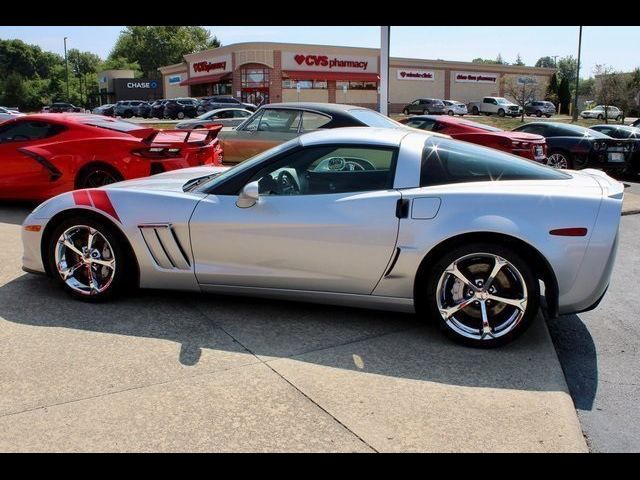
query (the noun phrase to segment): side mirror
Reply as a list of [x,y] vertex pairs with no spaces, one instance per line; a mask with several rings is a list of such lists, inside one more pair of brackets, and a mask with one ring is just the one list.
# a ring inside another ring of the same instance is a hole
[[251,207],[257,203],[259,199],[259,188],[258,181],[254,181],[245,185],[241,191],[237,201],[236,202],[237,207],[242,208],[247,208]]

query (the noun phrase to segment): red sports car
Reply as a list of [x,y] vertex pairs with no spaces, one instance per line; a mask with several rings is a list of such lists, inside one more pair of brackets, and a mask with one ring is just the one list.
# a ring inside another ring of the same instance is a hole
[[398,121],[408,126],[419,129],[432,131],[448,135],[455,139],[490,147],[543,163],[546,163],[547,149],[546,140],[542,135],[528,134],[521,132],[508,131],[467,120],[444,116],[419,115],[399,120]]
[[175,169],[209,164],[220,165],[222,161],[222,152],[217,135],[222,126],[214,125],[206,129],[190,130],[158,130],[99,115],[66,113],[62,114],[35,114],[9,120],[0,126],[0,199],[41,201],[72,189],[97,187],[118,181],[140,177]]

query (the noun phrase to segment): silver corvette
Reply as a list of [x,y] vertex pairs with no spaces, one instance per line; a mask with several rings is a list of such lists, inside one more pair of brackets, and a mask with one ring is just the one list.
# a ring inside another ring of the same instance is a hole
[[539,309],[542,286],[550,316],[594,309],[606,291],[615,258],[624,186],[597,170],[559,171],[501,152],[429,133],[402,129],[348,128],[309,133],[280,145],[230,169],[206,167],[180,170],[92,189],[64,193],[36,207],[23,224],[24,270],[53,276],[72,296],[88,300],[105,300],[134,286],[260,296],[411,312],[439,321],[442,329],[454,339],[475,346],[497,346],[517,337],[531,322]]

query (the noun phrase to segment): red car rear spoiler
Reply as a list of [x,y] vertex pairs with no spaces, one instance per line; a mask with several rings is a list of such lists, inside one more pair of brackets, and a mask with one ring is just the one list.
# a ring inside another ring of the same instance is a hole
[[[138,138],[141,138],[144,143],[151,145],[159,134],[178,134],[184,136],[180,141],[172,142],[167,143],[189,143],[193,145],[202,146],[207,145],[215,139],[223,126],[219,124],[212,124],[212,125],[202,128],[187,130],[173,129],[175,130],[162,130],[151,128],[147,128],[130,131],[128,133]],[[206,132],[205,138],[194,142],[189,142],[189,139],[194,132],[202,133]]]

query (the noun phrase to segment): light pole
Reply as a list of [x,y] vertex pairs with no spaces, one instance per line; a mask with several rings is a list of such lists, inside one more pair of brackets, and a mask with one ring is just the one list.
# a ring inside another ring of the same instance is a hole
[[581,49],[582,27],[581,25],[579,28],[579,41],[578,50],[577,65],[576,78],[575,91],[574,106],[572,114],[572,119],[575,123],[578,117],[578,99],[579,77],[580,67]]
[[69,83],[68,68],[67,49],[66,42],[68,37],[64,37],[64,44],[65,66],[65,70],[66,90],[67,92],[66,99],[68,103],[70,99]]
[[380,65],[380,112],[384,115],[388,115],[388,107],[389,67],[389,52],[390,30],[390,26],[381,26],[381,42]]

